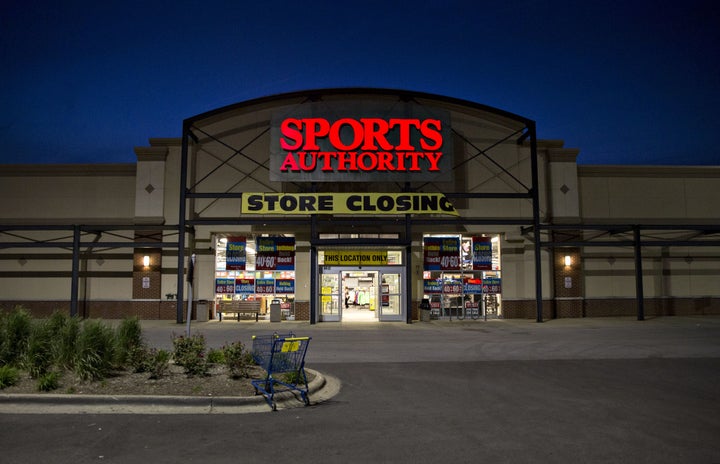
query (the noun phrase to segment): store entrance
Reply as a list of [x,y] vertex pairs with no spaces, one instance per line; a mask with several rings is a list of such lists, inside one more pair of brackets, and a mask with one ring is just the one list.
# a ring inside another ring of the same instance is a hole
[[377,302],[377,293],[378,271],[367,271],[358,270],[354,271],[341,271],[340,275],[342,300],[342,320],[347,321],[356,321],[363,322],[375,321],[378,319]]
[[403,295],[401,291],[401,285],[404,269],[399,269],[395,267],[368,268],[364,267],[324,267],[321,273],[321,301],[320,321],[367,322],[403,320]]

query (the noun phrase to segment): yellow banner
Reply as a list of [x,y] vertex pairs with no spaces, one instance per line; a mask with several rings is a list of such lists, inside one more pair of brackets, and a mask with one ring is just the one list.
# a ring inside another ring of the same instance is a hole
[[241,210],[242,214],[271,214],[294,215],[323,214],[347,214],[358,215],[441,214],[459,216],[453,205],[443,194],[437,193],[309,193],[305,194],[287,193],[243,193]]
[[373,251],[354,251],[356,250],[349,251],[327,250],[324,253],[324,265],[329,266],[335,265],[348,266],[359,266],[364,265],[368,266],[377,265],[387,265],[387,251],[383,250]]

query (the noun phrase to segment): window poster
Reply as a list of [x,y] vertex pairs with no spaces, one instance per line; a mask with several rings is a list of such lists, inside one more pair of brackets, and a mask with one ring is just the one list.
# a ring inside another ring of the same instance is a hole
[[256,237],[256,270],[295,270],[295,237],[284,237],[278,236],[276,237]]
[[472,254],[473,270],[492,270],[492,243],[490,237],[473,237],[472,242],[473,253]]
[[461,270],[460,255],[460,237],[425,237],[423,241],[424,249],[424,270]]
[[237,278],[235,281],[235,293],[238,294],[246,294],[246,295],[255,293],[255,279]]
[[482,288],[483,286],[483,293],[488,294],[501,294],[501,279],[497,277],[486,277],[483,281]]
[[260,294],[273,294],[275,291],[275,284],[274,279],[270,278],[262,278],[260,279],[255,279],[255,293]]
[[275,294],[295,294],[295,283],[294,279],[275,279]]
[[246,270],[246,237],[227,237],[226,254],[226,270]]
[[216,278],[215,281],[215,294],[233,294],[235,291],[235,279],[229,278]]

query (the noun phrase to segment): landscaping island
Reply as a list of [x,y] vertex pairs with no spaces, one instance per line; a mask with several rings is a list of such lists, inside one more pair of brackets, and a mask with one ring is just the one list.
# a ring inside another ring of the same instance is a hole
[[[173,351],[167,351],[148,347],[143,339],[141,326],[137,318],[125,318],[115,330],[98,320],[83,320],[56,312],[48,319],[34,319],[22,307],[9,311],[0,311],[0,394],[45,394],[240,397],[255,396],[255,390],[250,380],[266,378],[265,370],[254,364],[250,351],[238,340],[219,349],[208,349],[201,334],[173,336]],[[298,373],[283,374],[285,381],[296,382]],[[312,380],[309,372],[308,381]]]

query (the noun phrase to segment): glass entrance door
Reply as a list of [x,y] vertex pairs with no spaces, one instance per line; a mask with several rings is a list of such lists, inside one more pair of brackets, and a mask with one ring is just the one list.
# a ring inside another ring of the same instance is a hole
[[378,293],[378,271],[357,268],[353,270],[345,270],[341,272],[341,289],[343,297],[342,320],[348,322],[372,322],[377,320],[378,316],[377,308],[379,304]]
[[337,271],[335,272],[322,273],[320,276],[320,319],[323,321],[340,321],[342,316],[339,295],[339,275]]
[[404,319],[404,296],[402,290],[403,274],[402,270],[394,270],[390,271],[381,271],[380,276],[380,303],[378,306],[378,312],[379,320],[384,321],[400,321]]
[[344,267],[322,267],[320,277],[320,321],[329,321],[358,322],[387,321],[400,321],[405,320],[406,299],[403,292],[404,270],[397,267],[356,268]]

